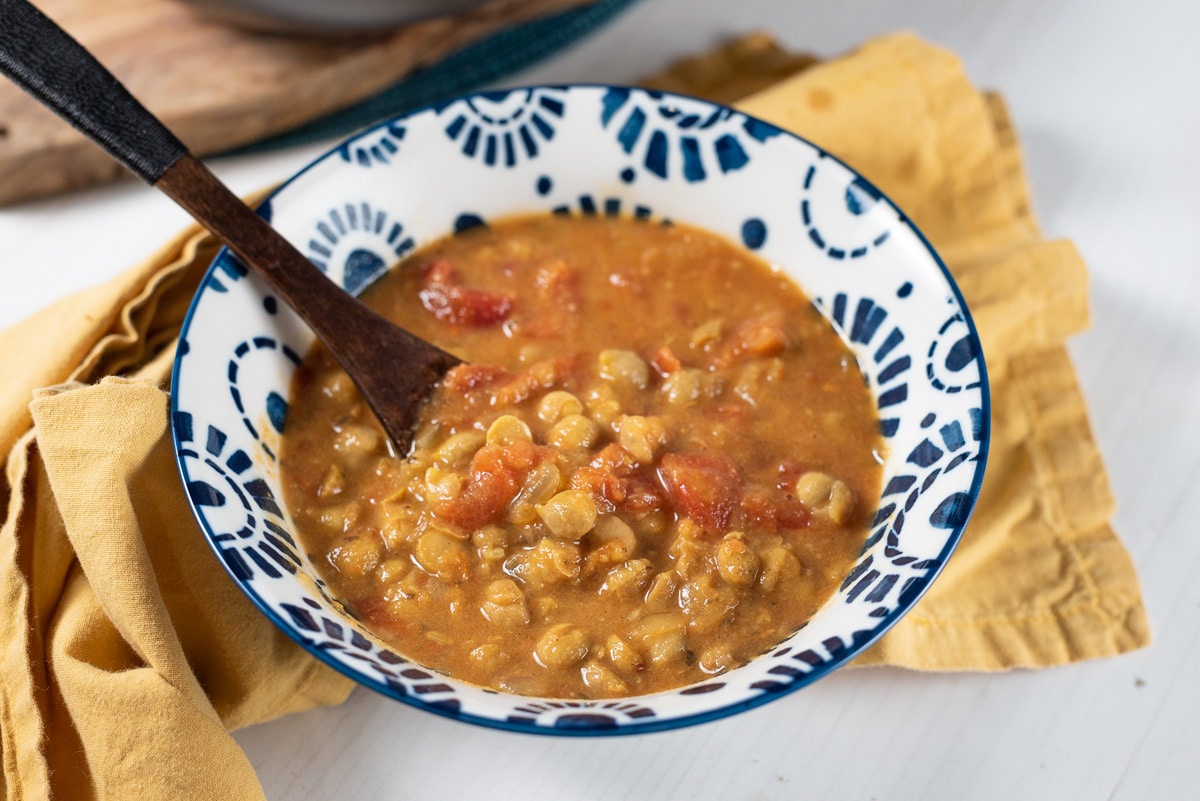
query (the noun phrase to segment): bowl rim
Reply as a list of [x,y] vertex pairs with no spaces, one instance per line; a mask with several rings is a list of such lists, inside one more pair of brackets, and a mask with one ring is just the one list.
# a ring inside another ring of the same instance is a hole
[[[471,98],[544,90],[596,89],[635,92],[656,99],[673,97],[729,111],[806,145],[819,155],[839,165],[898,215],[897,223],[910,229],[938,269],[957,305],[976,351],[974,359],[979,369],[980,428],[975,471],[966,494],[971,504],[961,522],[950,530],[935,564],[909,593],[909,600],[878,619],[878,623],[837,655],[781,687],[708,710],[687,715],[607,726],[571,727],[546,726],[534,721],[491,718],[423,701],[332,658],[326,650],[314,646],[245,582],[238,580],[227,563],[190,494],[184,493],[197,525],[221,567],[261,613],[306,652],[343,675],[391,699],[438,716],[501,731],[564,737],[611,737],[681,729],[726,718],[763,705],[808,686],[853,661],[909,613],[938,578],[961,541],[978,505],[990,452],[992,425],[991,391],[984,351],[975,321],[957,283],[940,254],[908,215],[885,193],[846,161],[805,137],[729,105],[690,94],[598,81],[524,84],[494,89],[482,89],[427,103],[379,121],[338,140],[264,195],[254,210],[269,220],[273,201],[298,180],[354,142],[392,124]],[[179,377],[185,337],[210,277],[232,253],[223,245],[213,258],[189,304],[176,345],[169,388],[172,442],[177,470],[185,486],[189,477],[180,452],[184,446],[176,421]],[[594,705],[593,700],[545,699],[480,688],[486,693],[565,705]],[[656,697],[651,695],[622,696],[620,700]],[[701,686],[709,679],[687,686]]]

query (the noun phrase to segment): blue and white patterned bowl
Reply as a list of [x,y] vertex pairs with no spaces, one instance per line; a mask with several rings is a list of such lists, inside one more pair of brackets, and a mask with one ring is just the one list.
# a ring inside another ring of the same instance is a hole
[[389,649],[340,608],[297,544],[281,495],[277,459],[290,379],[313,336],[273,294],[225,251],[217,258],[196,296],[183,328],[173,375],[172,411],[179,468],[199,524],[233,579],[268,617],[317,658],[385,695],[444,716],[514,731],[563,734],[610,734],[669,729],[728,716],[795,691],[853,659],[911,608],[952,555],[981,486],[989,439],[989,396],[979,339],[956,286],[924,238],[889,200],[844,164],[800,138],[730,109],[687,97],[612,86],[564,86],[484,93],[450,101],[384,123],[351,138],[306,168],[271,196],[259,211],[345,290],[357,293],[415,247],[462,228],[517,213],[544,212],[667,218],[700,226],[741,243],[794,278],[852,347],[877,398],[888,450],[883,497],[865,548],[840,590],[804,628],[745,667],[677,691],[617,700],[567,701],[521,697],[488,691],[439,675]]

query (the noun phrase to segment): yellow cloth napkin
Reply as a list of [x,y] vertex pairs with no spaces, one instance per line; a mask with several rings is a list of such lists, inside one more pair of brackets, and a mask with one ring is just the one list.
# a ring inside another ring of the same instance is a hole
[[[142,266],[97,289],[67,299],[0,335],[8,380],[0,391],[0,437],[8,454],[3,496],[6,518],[0,533],[0,727],[4,789],[9,799],[253,799],[262,797],[254,771],[227,730],[292,712],[344,700],[352,684],[301,650],[264,618],[231,583],[195,526],[174,465],[164,384],[169,374],[172,341],[205,265],[215,251],[206,235],[192,230]],[[58,385],[37,391],[30,404],[30,388],[43,383]]]
[[[0,487],[0,725],[1,789],[7,799],[261,799],[254,772],[226,730],[346,697],[351,684],[294,646],[256,611],[226,576],[190,516],[172,459],[164,385],[170,370],[171,348],[189,299],[215,249],[207,235],[190,229],[145,263],[99,288],[66,299],[0,335],[6,381],[0,384],[0,447],[8,458]],[[1107,523],[1113,503],[1062,340],[1087,324],[1086,271],[1069,242],[1043,242],[1031,217],[1017,147],[1000,100],[975,91],[952,55],[903,34],[875,41],[842,58],[814,66],[742,102],[743,109],[804,134],[865,172],[925,229],[953,269],[979,325],[994,389],[993,449],[981,503],[959,551],[921,604],[859,662],[963,670],[1040,666],[1115,654],[1146,644],[1148,629],[1132,564]]]

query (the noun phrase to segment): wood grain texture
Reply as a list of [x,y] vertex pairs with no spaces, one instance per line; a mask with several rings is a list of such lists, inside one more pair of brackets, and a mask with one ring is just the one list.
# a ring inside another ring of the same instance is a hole
[[[38,6],[88,48],[197,155],[203,156],[260,140],[354,104],[386,88],[414,70],[505,27],[559,11],[588,4],[591,0],[495,0],[478,9],[449,17],[421,21],[384,33],[321,39],[256,33],[225,26],[170,0],[39,0]],[[12,84],[0,80],[0,206],[110,180],[127,174],[108,155]]]

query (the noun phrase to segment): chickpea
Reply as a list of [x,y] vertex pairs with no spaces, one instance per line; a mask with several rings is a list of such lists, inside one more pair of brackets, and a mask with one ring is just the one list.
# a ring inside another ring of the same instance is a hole
[[635,635],[640,641],[643,650],[652,666],[678,661],[684,658],[686,647],[686,621],[677,611],[650,615],[641,620],[635,628]]
[[641,516],[638,520],[639,528],[645,535],[656,536],[661,534],[667,530],[670,519],[670,515],[662,509],[652,509]]
[[545,596],[535,596],[532,600],[532,604],[535,617],[542,619],[547,619],[558,609],[559,605],[558,601],[554,598]]
[[624,562],[609,569],[599,590],[599,595],[606,595],[611,593],[622,594],[631,594],[642,591],[650,581],[651,563],[643,559],[637,559]]
[[645,661],[636,648],[627,641],[616,634],[611,634],[605,644],[605,650],[608,660],[618,671],[628,674],[635,674],[645,669]]
[[847,484],[822,472],[810,471],[800,476],[795,487],[797,497],[816,514],[824,517],[837,525],[845,523],[851,516],[855,503],[854,493]]
[[577,545],[572,542],[560,540],[553,537],[545,537],[533,548],[515,553],[503,564],[505,572],[532,587],[539,588],[575,579],[580,575],[581,554]]
[[480,560],[486,563],[494,563],[502,561],[506,557],[507,537],[505,530],[499,526],[493,525],[487,525],[471,533],[471,543],[475,548]]
[[558,493],[542,504],[535,506],[538,515],[556,537],[577,542],[595,525],[598,513],[597,505],[591,494],[583,490],[565,490]]
[[558,370],[553,359],[547,358],[530,365],[528,369],[530,375],[539,388],[549,388],[560,378]]
[[700,656],[698,662],[700,668],[703,672],[713,675],[723,673],[735,666],[736,661],[728,645],[719,643],[706,649]]
[[700,633],[709,633],[724,621],[727,615],[738,604],[737,591],[719,582],[711,574],[703,574],[688,582],[681,587],[678,594],[678,604],[688,618],[689,627],[694,631]]
[[382,443],[382,436],[379,430],[371,426],[360,424],[349,424],[342,427],[332,440],[332,446],[335,452],[339,454],[350,463],[361,463],[362,460],[376,452]]
[[330,532],[346,532],[355,526],[362,517],[363,507],[360,502],[352,501],[345,504],[320,508],[316,520],[324,529]]
[[648,386],[650,377],[650,368],[646,361],[633,351],[616,349],[608,349],[600,352],[598,360],[600,377],[619,386],[634,387],[638,389],[644,389]]
[[530,617],[525,600],[525,594],[510,577],[492,581],[485,590],[480,610],[486,619],[493,624],[509,628],[520,626],[529,622]]
[[486,444],[491,445],[509,445],[518,442],[528,442],[532,440],[532,434],[528,425],[521,419],[513,415],[501,415],[488,428],[486,434]]
[[386,610],[389,617],[395,621],[411,620],[418,618],[422,610],[422,605],[415,595],[410,595],[398,593],[386,600]]
[[380,522],[380,531],[387,548],[395,549],[408,542],[416,534],[416,524],[419,518],[419,512],[408,504],[392,503],[384,503],[376,507],[377,518]]
[[694,521],[689,518],[681,518],[676,524],[676,534],[679,539],[695,542],[700,540],[705,536],[702,528]]
[[668,438],[666,425],[661,418],[627,415],[618,419],[618,443],[641,464],[651,464],[667,442]]
[[463,483],[463,478],[459,473],[445,470],[435,465],[428,468],[424,475],[425,492],[427,500],[434,502],[453,499],[462,491]]
[[429,575],[416,566],[410,564],[408,570],[396,581],[390,584],[386,589],[384,595],[389,602],[406,600],[413,601],[412,609],[417,609],[420,605],[415,602],[424,598],[428,592]]
[[689,341],[690,348],[703,350],[709,347],[717,341],[723,333],[724,323],[721,318],[712,318],[699,326],[692,331]]
[[584,557],[584,575],[589,576],[601,571],[608,566],[625,562],[631,554],[620,542],[614,540],[604,542],[596,546]]
[[662,383],[662,391],[666,394],[668,403],[677,407],[687,406],[696,400],[701,396],[703,371],[695,368],[684,368],[668,376]]
[[340,494],[344,491],[344,475],[342,469],[338,464],[334,463],[329,466],[316,493],[317,497],[321,499],[327,499]]
[[347,373],[339,369],[332,369],[321,375],[319,379],[319,390],[322,395],[336,402],[337,405],[344,408],[353,404],[359,399],[359,393],[357,387]]
[[601,543],[617,542],[630,554],[637,548],[637,536],[633,529],[622,519],[616,515],[611,515],[600,516],[591,532],[591,538]]
[[528,259],[532,252],[532,244],[528,239],[518,238],[513,238],[504,243],[504,253],[508,258],[521,261]]
[[[423,571],[408,558],[394,557],[407,564],[402,566],[398,564],[393,566],[397,568],[394,576],[388,572],[389,581],[382,589],[381,596],[384,600],[389,601],[402,598],[407,599],[416,599],[426,591],[431,577]],[[391,563],[394,559],[388,559],[385,563]],[[379,573],[384,572],[382,564]]]
[[586,405],[588,415],[596,422],[602,426],[612,426],[622,413],[621,405],[612,386],[608,384],[599,384],[588,395]]
[[761,562],[762,566],[759,581],[763,589],[769,591],[776,589],[781,581],[798,578],[803,572],[803,567],[796,555],[781,544],[767,548],[761,555]]
[[681,577],[686,579],[704,572],[707,568],[707,558],[710,548],[704,537],[702,529],[692,520],[685,518],[676,523],[676,535],[669,548],[668,552],[674,561],[674,571]]
[[650,586],[645,595],[645,600],[647,608],[660,611],[669,608],[672,604],[679,585],[678,575],[673,572],[668,571],[657,574],[651,581]]
[[385,585],[397,582],[409,573],[412,568],[411,563],[406,559],[399,557],[391,557],[383,560],[375,570],[375,578],[381,584]]
[[504,654],[504,650],[501,644],[488,642],[480,645],[470,651],[469,656],[472,661],[479,667],[485,670],[495,670],[501,662]]
[[576,450],[593,447],[599,439],[601,432],[600,425],[592,419],[581,414],[571,414],[565,416],[554,424],[547,433],[546,440],[549,444],[563,450]]
[[775,358],[762,361],[754,361],[747,364],[742,368],[732,391],[743,400],[751,405],[756,405],[768,385],[779,380],[783,370],[782,360]]
[[589,649],[586,633],[571,624],[564,623],[553,626],[542,635],[535,647],[535,655],[539,663],[548,668],[565,668],[577,664],[587,657]]
[[406,482],[400,484],[398,480],[380,499],[386,506],[400,505],[413,496]]
[[331,564],[344,574],[356,578],[361,578],[370,574],[375,570],[381,560],[383,551],[382,540],[373,532],[365,534],[352,534],[341,539],[336,546],[329,551],[328,557]]
[[624,694],[628,691],[628,686],[618,675],[608,668],[595,661],[589,661],[582,666],[580,672],[583,683],[588,687],[604,695],[611,696],[616,696]]
[[509,578],[502,578],[491,582],[485,589],[484,595],[487,601],[504,606],[519,605],[524,605],[524,594],[516,582]]
[[553,424],[569,416],[582,414],[583,406],[580,400],[573,394],[566,391],[558,390],[547,393],[539,403],[537,413],[539,419],[548,424]]
[[370,468],[370,474],[389,484],[389,489],[394,487],[404,474],[402,468],[403,462],[388,453],[379,457],[372,468]]
[[409,495],[408,488],[413,485],[423,480],[424,473],[433,463],[428,451],[418,451],[413,452],[411,457],[399,462],[397,467],[398,473],[398,481],[401,485],[395,494],[398,500],[403,500]]
[[590,568],[594,570],[610,564],[622,563],[631,558],[637,546],[637,538],[632,528],[620,518],[615,515],[602,515],[587,537],[592,548],[587,557]]
[[470,429],[452,434],[433,453],[433,460],[437,463],[443,465],[453,465],[463,463],[484,445],[486,440],[485,433],[474,429]]
[[447,532],[434,528],[430,528],[418,538],[414,551],[414,556],[422,568],[448,583],[460,583],[468,577],[470,569],[470,562],[464,544]]
[[427,458],[429,455],[430,450],[440,434],[440,430],[438,426],[430,425],[422,425],[414,432],[413,445],[414,453],[418,453]]
[[741,539],[741,532],[735,532],[726,536],[717,547],[716,554],[718,573],[727,584],[736,587],[750,587],[757,577],[760,561],[758,555]]

